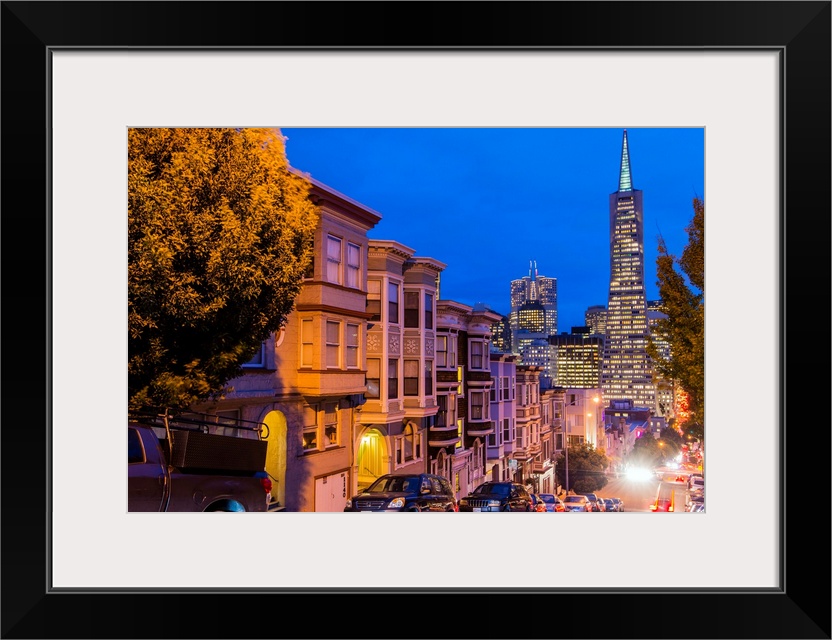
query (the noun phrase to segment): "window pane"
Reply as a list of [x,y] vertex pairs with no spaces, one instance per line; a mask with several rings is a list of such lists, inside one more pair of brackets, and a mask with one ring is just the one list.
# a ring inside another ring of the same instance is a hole
[[360,263],[359,259],[360,253],[360,246],[348,242],[347,249],[347,263],[346,286],[355,288],[359,288],[359,283]]
[[441,367],[443,368],[447,366],[447,353],[448,337],[440,334],[436,339],[436,359],[437,367]]
[[380,388],[380,359],[368,359],[367,362],[366,389],[365,396],[368,398],[379,398]]
[[393,399],[398,398],[398,361],[394,359],[388,360],[388,399]]
[[337,322],[327,321],[326,326],[326,363],[327,367],[336,367],[340,366],[340,323]]
[[418,387],[419,362],[415,360],[404,360],[404,396],[415,396],[419,394]]
[[404,326],[407,328],[419,328],[419,293],[415,292],[405,291],[404,296]]
[[424,395],[433,395],[433,365],[432,361],[425,361],[424,370]]
[[341,244],[341,240],[332,236],[328,236],[327,243],[327,279],[329,282],[340,283]]
[[303,320],[301,323],[301,367],[311,367],[313,364],[314,349],[313,338],[313,329],[312,320]]
[[355,324],[346,324],[346,366],[354,368],[358,366],[359,345],[359,326]]
[[390,283],[388,286],[388,310],[389,308],[388,317],[389,315],[388,322],[394,324],[399,324],[399,289],[397,284]]
[[433,329],[433,296],[430,294],[425,294],[425,307],[424,311],[425,319],[425,329]]

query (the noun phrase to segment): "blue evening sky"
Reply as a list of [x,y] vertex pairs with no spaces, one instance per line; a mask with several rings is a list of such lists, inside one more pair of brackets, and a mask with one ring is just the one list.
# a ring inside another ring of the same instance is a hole
[[[617,190],[624,128],[283,128],[290,165],[381,214],[381,222],[367,233],[371,239],[395,240],[415,250],[415,256],[431,257],[448,265],[441,275],[440,297],[472,306],[481,302],[503,315],[510,311],[510,281],[529,274],[529,261],[536,261],[539,276],[558,278],[558,332],[584,325],[584,312],[590,305],[607,305],[609,278],[609,195]],[[704,196],[704,128],[627,128],[633,186],[643,191],[646,286],[648,299],[658,299],[655,265],[659,233],[663,236],[671,253],[680,256],[689,238],[684,230],[693,217],[692,199]]]

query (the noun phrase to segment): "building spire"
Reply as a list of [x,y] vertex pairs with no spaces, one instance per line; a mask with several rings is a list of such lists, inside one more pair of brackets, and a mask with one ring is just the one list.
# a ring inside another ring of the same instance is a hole
[[630,191],[633,189],[631,177],[628,145],[627,130],[624,128],[623,136],[619,183],[619,191]]

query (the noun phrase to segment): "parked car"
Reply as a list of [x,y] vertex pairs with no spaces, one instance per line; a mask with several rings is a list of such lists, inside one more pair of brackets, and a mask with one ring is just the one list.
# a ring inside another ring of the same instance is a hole
[[459,500],[459,512],[492,512],[515,511],[531,512],[533,508],[531,495],[522,484],[507,481],[488,481],[477,487],[467,496]]
[[704,493],[704,476],[697,474],[692,474],[690,477],[690,490],[691,494],[700,494]]
[[563,512],[565,509],[563,502],[559,497],[553,494],[546,493],[538,494],[546,507],[546,512]]
[[593,512],[600,512],[605,510],[605,506],[595,493],[586,493],[578,495],[585,495],[590,502]]
[[625,511],[624,510],[624,501],[617,497],[611,497],[613,498],[609,498],[617,505],[616,511],[621,512]]
[[603,500],[605,507],[605,511],[610,512],[618,512],[618,507],[612,498],[604,498]]
[[362,492],[348,499],[344,508],[344,512],[454,512],[458,510],[454,492],[448,480],[441,476],[429,474],[387,474],[380,477]]
[[584,495],[567,495],[563,500],[564,506],[566,512],[592,512],[592,505],[588,498]]
[[546,512],[547,509],[545,504],[538,494],[531,493],[530,496],[532,500],[533,511],[538,512]]
[[693,502],[688,505],[687,511],[693,513],[698,513],[705,512],[704,502]]

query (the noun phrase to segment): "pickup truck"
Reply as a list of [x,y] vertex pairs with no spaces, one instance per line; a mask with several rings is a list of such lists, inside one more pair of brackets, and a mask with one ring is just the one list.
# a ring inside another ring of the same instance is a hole
[[191,414],[183,417],[149,416],[131,416],[128,420],[128,512],[267,512],[271,503],[271,480],[265,469],[268,429],[265,424],[239,420],[219,422],[217,417],[204,414]]

